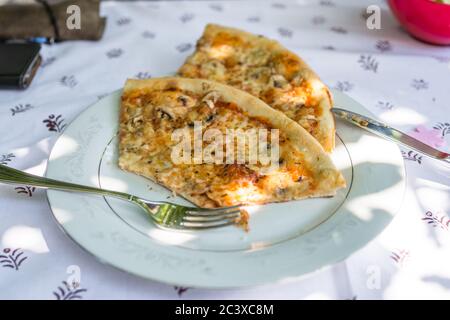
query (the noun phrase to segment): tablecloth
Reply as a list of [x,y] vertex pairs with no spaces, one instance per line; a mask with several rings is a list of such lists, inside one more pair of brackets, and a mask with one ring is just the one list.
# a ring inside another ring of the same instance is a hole
[[[238,1],[102,2],[101,11],[108,19],[104,38],[98,42],[75,41],[43,46],[43,64],[31,86],[26,91],[0,90],[0,163],[36,174],[44,174],[49,153],[60,132],[85,108],[123,85],[127,77],[145,78],[172,74],[192,50],[206,23],[213,22],[236,27],[277,39],[304,58],[330,87],[345,92],[389,124],[447,152],[450,144],[450,48],[431,46],[412,39],[399,27],[383,1],[302,0],[298,1]],[[0,299],[303,299],[369,299],[450,298],[450,173],[448,167],[408,149],[402,148],[407,172],[407,192],[401,211],[383,233],[362,249],[344,261],[325,270],[282,284],[231,290],[209,290],[179,287],[142,279],[125,273],[103,264],[81,249],[63,234],[53,219],[44,191],[28,186],[0,185]],[[381,7],[381,29],[369,30],[366,25],[366,7],[371,4]]]

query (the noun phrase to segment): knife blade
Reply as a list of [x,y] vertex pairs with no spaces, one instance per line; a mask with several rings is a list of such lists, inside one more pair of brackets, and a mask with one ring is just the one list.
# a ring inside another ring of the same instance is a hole
[[363,115],[347,110],[340,108],[332,108],[331,110],[336,116],[372,133],[381,137],[397,143],[421,153],[432,158],[443,161],[450,164],[450,154],[440,151],[396,129],[391,127],[384,123],[375,120]]

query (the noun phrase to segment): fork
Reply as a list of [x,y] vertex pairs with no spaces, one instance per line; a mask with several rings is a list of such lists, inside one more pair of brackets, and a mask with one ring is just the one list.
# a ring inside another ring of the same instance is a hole
[[155,201],[151,201],[126,193],[87,186],[55,180],[34,175],[2,165],[0,165],[0,182],[10,184],[23,184],[40,188],[80,192],[113,197],[131,202],[144,210],[159,227],[181,230],[194,230],[215,228],[222,227],[238,223],[241,216],[241,212],[239,206],[226,207],[214,209],[182,206],[168,202]]

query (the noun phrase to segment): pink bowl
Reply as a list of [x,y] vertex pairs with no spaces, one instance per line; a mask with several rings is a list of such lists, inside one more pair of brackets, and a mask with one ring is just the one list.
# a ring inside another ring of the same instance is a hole
[[389,0],[389,4],[392,11],[399,21],[408,32],[415,37],[421,40],[432,44],[445,45],[450,45],[450,5],[437,3],[430,0]]

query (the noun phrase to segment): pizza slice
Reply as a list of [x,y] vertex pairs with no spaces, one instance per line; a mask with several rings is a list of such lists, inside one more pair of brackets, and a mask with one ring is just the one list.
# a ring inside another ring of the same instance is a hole
[[332,98],[328,89],[306,63],[295,54],[289,51],[276,41],[236,29],[210,24],[206,26],[202,36],[197,43],[196,51],[190,56],[179,70],[177,75],[190,78],[200,78],[212,80],[230,85],[247,92],[261,99],[273,108],[279,110],[298,123],[317,139],[327,152],[331,152],[334,147],[335,130],[333,117],[331,113]]
[[248,93],[229,86],[206,80],[173,77],[165,78],[127,81],[122,96],[120,115],[119,146],[119,166],[124,170],[144,176],[164,186],[201,207],[211,208],[241,204],[261,204],[313,197],[333,196],[338,188],[345,187],[345,180],[316,140],[294,121]]

